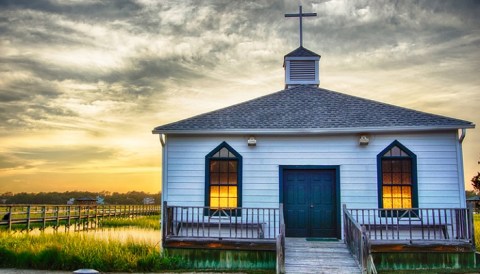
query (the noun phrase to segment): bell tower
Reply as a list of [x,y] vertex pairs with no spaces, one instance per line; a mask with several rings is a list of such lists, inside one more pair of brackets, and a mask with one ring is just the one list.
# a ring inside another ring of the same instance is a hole
[[284,56],[285,80],[285,88],[289,88],[298,85],[312,85],[318,87],[320,82],[319,79],[319,61],[321,56],[303,47],[303,30],[302,25],[303,17],[307,17],[316,16],[316,13],[302,13],[302,6],[299,6],[299,14],[285,14],[285,17],[299,17],[300,47]]

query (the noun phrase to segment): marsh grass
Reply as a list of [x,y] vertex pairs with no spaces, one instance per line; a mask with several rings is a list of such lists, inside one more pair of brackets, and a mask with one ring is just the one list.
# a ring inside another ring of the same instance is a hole
[[474,214],[474,227],[475,243],[477,250],[480,250],[480,214]]
[[14,233],[0,232],[0,267],[7,268],[41,269],[60,270],[73,270],[81,268],[91,268],[103,271],[120,271],[124,272],[137,271],[154,271],[182,269],[184,265],[180,259],[162,256],[158,246],[147,243],[129,241],[122,242],[112,239],[100,240],[94,238],[87,233],[70,234],[58,233],[51,234],[43,233],[35,235],[24,233]]
[[160,230],[161,227],[160,222],[160,215],[152,215],[150,216],[145,216],[130,218],[106,218],[101,221],[101,227],[111,227],[113,228],[118,227],[135,227],[149,229]]

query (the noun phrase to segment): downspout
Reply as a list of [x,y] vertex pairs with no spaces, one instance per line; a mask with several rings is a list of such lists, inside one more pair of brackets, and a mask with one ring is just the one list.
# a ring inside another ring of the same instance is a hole
[[[463,156],[462,145],[464,138],[465,140],[466,134],[466,129],[462,127],[461,132],[457,131],[458,143],[456,143],[457,155],[457,163],[458,175],[459,187],[460,207],[464,208],[466,205],[465,187],[464,176]],[[461,135],[458,137],[459,133]]]
[[167,204],[164,202],[168,200],[168,187],[166,186],[167,178],[167,149],[166,136],[163,134],[159,134],[159,138],[162,148],[162,172],[161,187],[162,191],[161,212],[162,216],[161,220],[162,234],[161,232],[162,238],[162,243],[161,241],[162,249],[165,245],[166,233],[165,226],[166,228],[166,219],[168,218],[164,218],[166,211],[165,205]]
[[167,167],[166,169],[167,163],[167,149],[166,136],[163,134],[159,134],[159,138],[162,148],[162,180],[161,184],[162,188],[162,204],[163,206],[163,202],[167,200],[168,194],[168,187],[166,187],[167,177]]

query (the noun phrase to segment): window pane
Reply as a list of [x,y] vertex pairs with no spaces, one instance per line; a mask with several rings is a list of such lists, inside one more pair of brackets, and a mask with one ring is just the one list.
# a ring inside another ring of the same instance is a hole
[[220,153],[220,157],[228,157],[228,154],[229,152],[227,148],[223,147],[219,152]]
[[391,156],[401,156],[401,151],[399,147],[395,146],[391,149]]
[[219,184],[219,173],[211,173],[210,176],[210,182],[211,186],[213,184]]
[[402,186],[402,197],[405,198],[410,198],[408,199],[412,198],[411,195],[411,187],[409,186]]
[[402,168],[401,161],[399,160],[393,160],[391,161],[392,167],[392,172],[400,172],[402,171],[401,166]]
[[392,183],[395,184],[400,184],[401,182],[401,173],[393,173],[392,176]]
[[222,172],[228,172],[228,161],[218,161],[219,163],[219,170],[217,171]]
[[210,164],[210,172],[218,172],[219,164],[219,162],[217,161],[211,161]]
[[228,173],[220,173],[220,178],[219,183],[222,184],[228,184]]
[[237,173],[229,173],[229,184],[232,185],[237,185],[238,181],[237,183]]
[[385,172],[391,172],[391,160],[383,160],[382,163],[382,171]]
[[210,196],[213,197],[219,197],[220,193],[219,191],[219,187],[217,186],[211,186],[210,189]]
[[392,207],[395,208],[402,208],[402,199],[400,198],[393,198],[392,203],[393,201]]
[[235,186],[230,186],[228,192],[228,196],[231,198],[237,198],[237,187]]
[[399,186],[393,186],[392,189],[392,197],[396,198],[400,198],[401,196],[401,187]]
[[392,182],[392,174],[390,173],[383,173],[383,182],[384,186],[386,184],[391,184]]
[[229,198],[228,201],[229,201],[228,204],[229,207],[237,207],[237,199],[235,198]]
[[228,161],[229,167],[229,171],[235,171],[236,173],[237,167],[237,161]]
[[392,208],[392,198],[388,198],[384,197],[383,200],[383,208]]
[[410,185],[411,183],[411,174],[409,173],[402,173],[402,184],[406,184]]
[[389,186],[384,186],[383,189],[383,197],[392,197],[392,192],[391,188],[393,187]]
[[412,200],[410,199],[403,199],[403,208],[412,208]]
[[405,159],[403,160],[402,161],[402,168],[403,172],[411,172],[411,160],[409,159]]
[[228,198],[221,198],[219,199],[220,203],[219,201],[219,206],[222,208],[228,208]]
[[216,198],[211,197],[210,200],[210,207],[214,208],[218,208],[219,204],[219,200],[220,199]]

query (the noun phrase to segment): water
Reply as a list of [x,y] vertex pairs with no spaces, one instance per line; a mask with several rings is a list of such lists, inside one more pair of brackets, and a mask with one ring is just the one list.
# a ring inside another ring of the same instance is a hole
[[[122,242],[132,241],[138,243],[145,243],[161,247],[161,230],[148,229],[133,227],[102,228],[91,229],[87,230],[74,231],[73,229],[65,231],[65,227],[59,227],[57,232],[51,227],[47,227],[44,231],[44,233],[68,233],[66,234],[84,233],[95,238],[99,240],[114,240]],[[38,229],[34,229],[28,233],[35,235],[42,233],[42,231]]]

